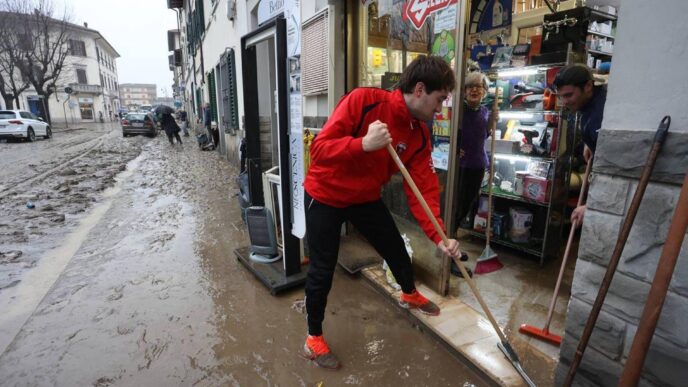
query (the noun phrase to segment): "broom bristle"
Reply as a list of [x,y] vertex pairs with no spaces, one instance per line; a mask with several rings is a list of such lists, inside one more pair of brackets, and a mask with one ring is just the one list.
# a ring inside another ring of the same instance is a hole
[[504,266],[497,257],[496,257],[483,261],[477,262],[474,271],[475,274],[487,274],[496,271],[500,269]]
[[474,271],[475,274],[487,274],[498,270],[503,268],[503,264],[499,260],[497,254],[487,245],[485,249],[477,260],[476,265]]

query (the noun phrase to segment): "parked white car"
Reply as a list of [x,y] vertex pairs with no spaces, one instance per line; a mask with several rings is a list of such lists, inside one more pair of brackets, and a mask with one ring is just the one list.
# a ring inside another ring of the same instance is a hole
[[51,137],[52,133],[48,123],[37,117],[30,112],[18,110],[0,110],[0,139],[14,139],[23,138],[30,142],[34,142],[37,136],[41,136],[47,139]]

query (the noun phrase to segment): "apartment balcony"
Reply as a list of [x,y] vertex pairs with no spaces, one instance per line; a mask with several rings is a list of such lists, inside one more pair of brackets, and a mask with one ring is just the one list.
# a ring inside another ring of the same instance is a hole
[[100,85],[88,84],[71,83],[70,82],[69,87],[71,87],[74,93],[102,94],[103,90],[102,86]]

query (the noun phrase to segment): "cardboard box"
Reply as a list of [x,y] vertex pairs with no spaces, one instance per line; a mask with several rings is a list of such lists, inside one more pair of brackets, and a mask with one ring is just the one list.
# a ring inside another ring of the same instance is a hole
[[525,197],[544,203],[548,202],[549,198],[549,180],[537,176],[529,175],[525,177],[525,180],[523,194]]
[[484,233],[487,227],[487,213],[481,213],[479,212],[475,214],[474,220],[473,229],[478,232]]

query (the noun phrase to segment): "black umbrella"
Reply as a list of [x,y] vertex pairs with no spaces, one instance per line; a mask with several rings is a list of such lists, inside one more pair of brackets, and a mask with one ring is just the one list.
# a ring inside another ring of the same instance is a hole
[[165,105],[158,105],[154,110],[155,113],[158,114],[162,115],[163,114],[172,114],[174,113],[174,109],[172,107]]

